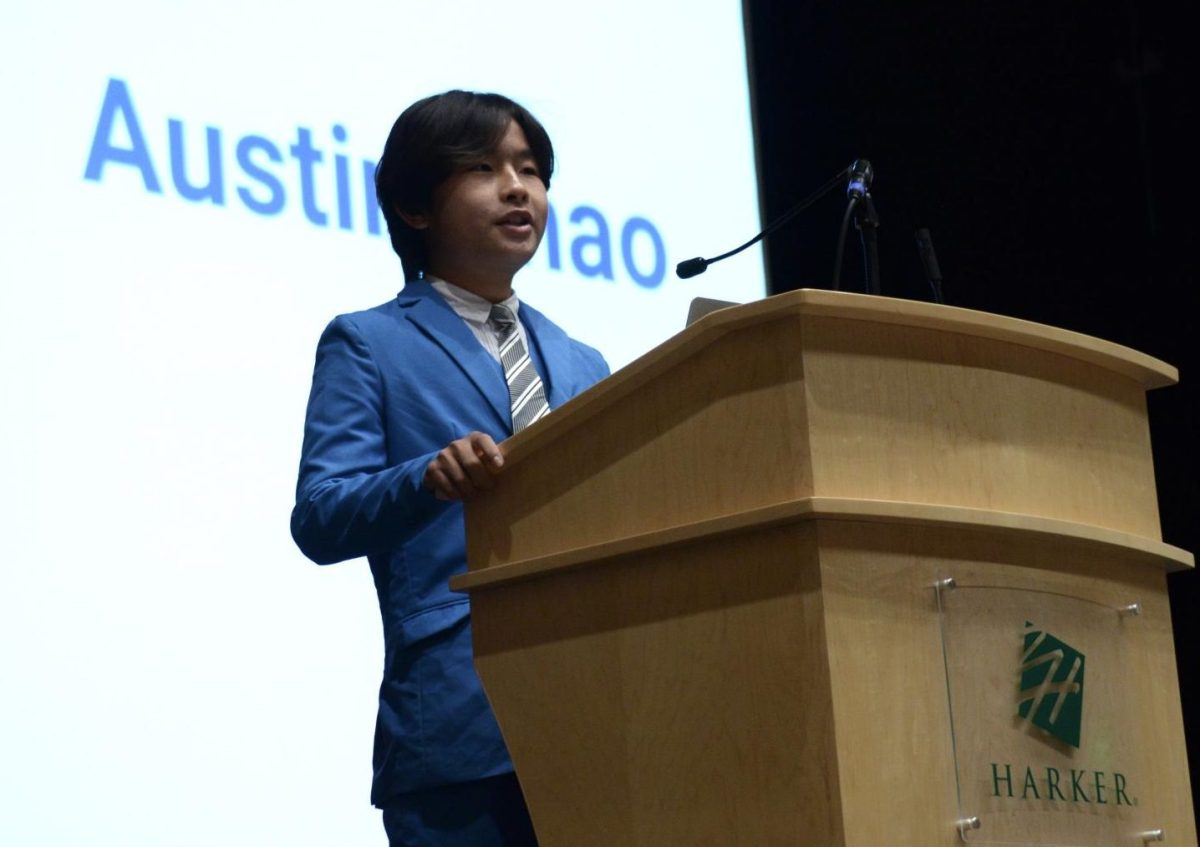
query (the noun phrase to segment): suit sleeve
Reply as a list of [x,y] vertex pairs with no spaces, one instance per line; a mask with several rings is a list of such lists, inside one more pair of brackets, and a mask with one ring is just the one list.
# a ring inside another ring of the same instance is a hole
[[329,323],[319,343],[306,420],[296,500],[291,519],[292,536],[303,553],[318,564],[328,564],[385,550],[405,541],[444,506],[422,484],[424,472],[436,451],[388,466],[384,388],[379,370],[368,346],[350,318],[342,316]]

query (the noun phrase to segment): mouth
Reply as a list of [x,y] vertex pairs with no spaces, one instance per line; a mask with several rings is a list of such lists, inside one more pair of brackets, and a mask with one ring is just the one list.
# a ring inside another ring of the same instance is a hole
[[525,234],[533,230],[533,217],[531,213],[525,210],[515,210],[506,214],[497,220],[497,225],[510,232],[517,234]]

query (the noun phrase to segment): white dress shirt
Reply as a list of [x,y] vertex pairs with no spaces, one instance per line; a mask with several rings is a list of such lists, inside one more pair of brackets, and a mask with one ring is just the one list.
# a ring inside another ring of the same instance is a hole
[[[493,303],[478,295],[439,278],[427,275],[423,278],[442,296],[456,313],[463,319],[482,345],[496,361],[500,362],[498,332],[488,322]],[[524,328],[519,319],[519,300],[514,293],[496,305],[502,305],[509,309],[517,320],[517,329],[526,350],[530,349]]]

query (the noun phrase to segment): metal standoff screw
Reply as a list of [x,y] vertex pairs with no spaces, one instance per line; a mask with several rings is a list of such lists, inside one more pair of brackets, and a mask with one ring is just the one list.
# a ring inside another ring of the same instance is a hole
[[947,577],[935,581],[934,586],[936,590],[951,590],[957,587],[956,583],[953,577]]
[[1165,842],[1165,831],[1160,828],[1147,831],[1140,834],[1143,842]]
[[978,830],[981,826],[981,822],[979,816],[969,816],[958,821],[957,824],[961,834],[965,834],[969,830]]
[[1118,610],[1122,617],[1127,616],[1131,617],[1140,615],[1142,610],[1140,603],[1135,602],[1122,607]]

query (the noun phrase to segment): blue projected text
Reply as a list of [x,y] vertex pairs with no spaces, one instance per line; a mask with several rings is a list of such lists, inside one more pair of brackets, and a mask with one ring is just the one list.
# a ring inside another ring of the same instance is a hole
[[[156,164],[127,82],[109,78],[89,148],[83,178],[100,183],[117,166],[138,180],[147,193],[163,194],[166,172],[175,193],[188,201],[226,207],[232,192],[246,209],[262,217],[280,215],[297,196],[304,219],[314,226],[381,236],[386,228],[374,195],[375,161],[352,157],[345,147],[349,135],[343,124],[332,124],[327,141],[318,141],[312,128],[297,126],[294,138],[284,145],[258,134],[246,134],[229,143],[220,127],[204,126],[201,141],[180,118],[167,118],[168,171]],[[652,289],[662,285],[666,274],[666,252],[661,232],[647,217],[633,216],[624,221],[614,235],[607,216],[593,205],[578,205],[563,220],[551,205],[543,246],[550,270],[563,271],[565,263],[582,277],[615,280],[619,270],[641,288]],[[227,175],[226,153],[231,148],[237,175]]]

